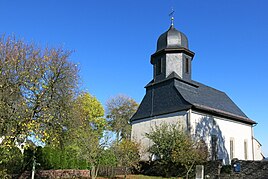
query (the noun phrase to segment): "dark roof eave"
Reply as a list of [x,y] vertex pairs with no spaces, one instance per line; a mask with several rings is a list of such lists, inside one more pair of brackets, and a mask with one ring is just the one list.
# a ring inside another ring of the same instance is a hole
[[194,104],[193,107],[193,109],[197,109],[202,111],[206,111],[209,112],[213,114],[218,114],[216,115],[227,117],[233,120],[249,124],[254,125],[252,124],[256,124],[258,123],[248,118],[240,116],[224,111],[216,109],[201,105],[197,104]]
[[162,113],[154,115],[153,115],[142,117],[135,118],[135,113],[133,116],[130,120],[131,123],[135,121],[142,120],[143,119],[155,117],[168,114],[173,113],[179,112],[191,109],[192,105],[189,105],[184,108],[181,108],[181,109],[170,112]]

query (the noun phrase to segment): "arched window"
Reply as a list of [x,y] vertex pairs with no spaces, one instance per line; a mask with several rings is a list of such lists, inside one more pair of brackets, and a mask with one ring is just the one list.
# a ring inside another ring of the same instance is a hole
[[234,139],[232,138],[230,138],[230,157],[231,161],[235,156],[234,155]]
[[212,135],[211,138],[211,159],[213,160],[217,160],[218,158],[218,137],[216,135]]

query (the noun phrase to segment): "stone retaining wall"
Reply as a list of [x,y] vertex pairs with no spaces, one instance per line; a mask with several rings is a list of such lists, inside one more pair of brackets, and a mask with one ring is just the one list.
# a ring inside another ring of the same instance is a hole
[[232,172],[233,175],[232,176],[240,178],[255,179],[268,179],[268,161],[243,161],[239,160],[236,162],[240,163],[241,167],[241,171],[238,173]]
[[[81,178],[81,177],[85,178],[89,177],[90,171],[88,170],[40,170],[36,172],[35,177],[36,178],[45,178],[49,179],[66,178]],[[25,172],[18,178],[21,179],[26,179],[31,177],[31,172],[29,171]]]
[[[90,174],[90,171],[88,170],[73,170],[69,169],[71,170],[37,170],[35,174],[35,178],[42,179],[42,178],[51,179],[56,179],[61,178],[59,179],[70,178],[89,178]],[[101,166],[103,167],[99,167],[98,174],[98,176],[107,177],[113,177],[116,175],[124,175],[125,171],[125,167],[111,167]],[[31,178],[31,171],[26,171],[18,178],[21,179],[26,179]],[[132,170],[128,169],[126,174],[130,174]],[[13,178],[17,178],[19,177],[15,177]]]
[[217,178],[224,179],[268,179],[268,161],[249,161],[237,160],[236,163],[237,161],[240,165],[240,172],[234,172],[233,167],[234,163],[232,161],[232,169],[230,173],[223,173],[221,170],[220,174],[217,172],[219,167],[220,163],[216,161],[217,162],[210,162],[206,165],[205,166],[205,177],[206,175],[211,179]]

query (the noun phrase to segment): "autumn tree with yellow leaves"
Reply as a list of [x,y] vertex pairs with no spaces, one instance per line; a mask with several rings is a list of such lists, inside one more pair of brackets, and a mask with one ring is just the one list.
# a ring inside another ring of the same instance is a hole
[[[129,98],[121,96],[110,101],[108,111],[109,122],[104,117],[104,110],[100,102],[93,96],[86,92],[80,92],[78,85],[78,67],[70,59],[71,52],[60,48],[47,48],[43,49],[32,43],[27,43],[12,36],[2,36],[0,39],[0,152],[4,149],[10,149],[20,143],[24,143],[28,137],[33,137],[37,138],[34,142],[38,141],[44,143],[46,151],[61,151],[60,156],[65,153],[68,153],[68,149],[72,149],[77,160],[86,161],[91,171],[91,178],[96,178],[98,171],[98,166],[102,163],[101,155],[105,152],[103,143],[105,143],[103,136],[107,126],[117,133],[117,138],[129,139],[131,130],[129,120],[136,110],[138,105],[135,101]],[[123,140],[118,149],[122,160],[132,158],[132,149],[129,151],[127,147],[131,142],[127,143]],[[135,150],[135,162],[137,159],[137,150]],[[0,171],[3,163],[0,159]],[[35,147],[32,154],[35,155]],[[124,166],[130,165],[124,162]],[[65,158],[63,155],[61,161]]]
[[34,44],[17,39],[13,36],[2,36],[0,39],[0,135],[3,140],[2,144],[11,145],[19,140],[24,141],[28,136],[35,135],[37,139],[43,142],[57,144],[59,140],[58,139],[68,120],[70,115],[70,110],[72,107],[72,101],[75,95],[78,85],[78,68],[70,59],[71,52],[58,48],[47,48],[43,49],[38,47]]
[[78,158],[85,160],[89,163],[90,167],[90,171],[91,178],[95,179],[98,173],[98,168],[100,164],[99,158],[104,148],[104,146],[100,140],[103,136],[103,133],[107,125],[106,119],[104,117],[104,110],[101,104],[97,99],[97,98],[93,96],[86,92],[82,92],[74,101],[73,111],[73,117],[69,120],[68,131],[69,145],[76,145],[79,149],[79,153]]

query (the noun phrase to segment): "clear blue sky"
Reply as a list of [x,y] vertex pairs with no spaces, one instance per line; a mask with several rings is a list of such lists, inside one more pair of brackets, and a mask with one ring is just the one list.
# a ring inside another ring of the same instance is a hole
[[[105,0],[22,0],[0,0],[0,15],[1,19],[0,28],[0,34],[13,34],[30,42],[32,41],[43,46],[57,47],[62,46],[66,49],[75,50],[71,59],[80,64],[82,83],[82,88],[87,90],[105,104],[106,100],[118,94],[125,94],[140,102],[145,93],[144,87],[152,78],[152,67],[150,63],[150,55],[156,51],[156,42],[159,35],[167,30],[170,24],[168,15],[172,6],[175,11],[175,27],[186,34],[189,40],[190,49],[196,53],[193,62],[193,79],[200,82],[226,92],[249,117],[259,123],[254,129],[256,138],[262,143],[265,155],[268,156],[268,118],[267,114],[268,108],[268,87],[267,72],[268,60],[267,56],[268,50],[268,0],[208,0],[204,1],[196,0],[189,0],[185,1],[179,0]],[[239,128],[236,134],[239,135]]]

